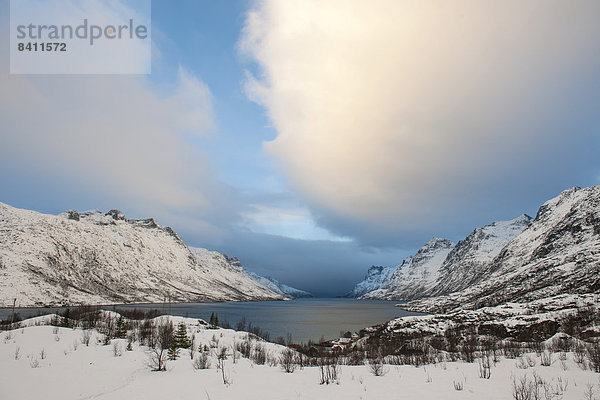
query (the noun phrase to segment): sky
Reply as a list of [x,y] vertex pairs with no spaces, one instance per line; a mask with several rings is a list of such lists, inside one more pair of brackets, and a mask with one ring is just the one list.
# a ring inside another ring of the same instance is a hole
[[476,227],[528,213],[533,216],[541,204],[569,187],[600,184],[600,3],[596,1],[453,1],[235,1],[152,1],[152,73],[148,75],[9,75],[8,0],[0,0],[0,201],[16,207],[57,214],[67,209],[120,209],[130,218],[156,217],[160,224],[173,227],[189,245],[217,250],[239,258],[247,269],[323,296],[337,296],[349,291],[371,265],[396,265],[434,236],[459,241]]

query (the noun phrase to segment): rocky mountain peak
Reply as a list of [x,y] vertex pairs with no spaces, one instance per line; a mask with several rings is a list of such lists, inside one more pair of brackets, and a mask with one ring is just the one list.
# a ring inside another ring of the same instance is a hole
[[453,247],[456,244],[448,239],[435,237],[431,239],[417,252],[425,252],[440,249]]
[[117,221],[119,220],[123,221],[127,221],[126,217],[125,216],[120,210],[116,209],[113,209],[108,212],[104,215],[112,217],[113,219]]

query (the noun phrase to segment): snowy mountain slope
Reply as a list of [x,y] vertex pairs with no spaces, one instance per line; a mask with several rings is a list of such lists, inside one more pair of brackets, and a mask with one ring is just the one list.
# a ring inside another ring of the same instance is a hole
[[263,286],[276,293],[278,293],[284,296],[287,296],[295,298],[303,298],[314,297],[311,293],[300,289],[295,288],[279,282],[279,281],[270,277],[266,277],[260,276],[254,273],[250,272],[250,277]]
[[371,266],[368,271],[363,281],[359,282],[353,289],[352,291],[344,295],[344,297],[351,298],[357,298],[369,292],[379,289],[388,282],[390,278],[399,266],[390,267],[380,266]]
[[281,295],[258,284],[241,269],[232,266],[223,255],[213,252],[203,254],[193,253],[172,228],[159,226],[154,219],[128,220],[119,210],[112,210],[105,215],[97,211],[81,213],[70,210],[58,216],[17,209],[0,203],[0,305],[11,305],[15,297],[19,306],[51,304],[76,303],[96,304],[138,302],[162,302],[167,297],[172,301],[212,301],[282,299]]
[[438,279],[441,265],[451,250],[455,247],[456,244],[446,239],[433,238],[426,244],[414,255],[404,260],[402,264],[396,268],[391,276],[380,288],[365,294],[359,298],[368,299],[408,300],[418,298],[425,292],[431,289]]
[[505,246],[501,251],[482,271],[480,280],[475,284],[461,291],[444,296],[420,300],[410,303],[407,308],[435,312],[451,310],[458,307],[467,308],[478,308],[484,306],[492,306],[511,301],[531,301],[565,293],[583,294],[588,293],[598,293],[600,289],[600,185],[594,187],[569,189],[543,204],[530,226]]
[[486,267],[500,252],[505,245],[525,230],[531,222],[531,217],[524,214],[514,219],[507,221],[498,221],[480,228],[476,228],[472,233],[463,240],[459,241],[441,265],[439,278],[434,287],[424,294],[428,296],[447,294],[464,289],[480,279]]
[[[442,254],[447,254],[439,266],[439,258],[432,261],[430,266],[419,272],[417,265],[411,265],[414,261],[409,258],[398,267],[372,267],[363,281],[359,283],[346,297],[360,297],[372,299],[376,298],[405,300],[451,293],[465,288],[480,279],[486,267],[507,243],[527,228],[532,218],[524,214],[514,219],[507,221],[498,221],[474,230],[467,238],[458,242],[449,252],[436,254],[438,258]],[[429,243],[416,254],[428,251]],[[395,295],[394,290],[399,291]]]
[[237,257],[229,257],[224,254],[202,248],[198,248],[190,247],[190,248],[198,258],[202,261],[209,263],[213,260],[218,260],[219,264],[225,262],[233,269],[253,280],[263,287],[273,292],[285,297],[301,298],[306,297],[313,297],[313,295],[309,292],[286,285],[270,277],[264,277],[251,272],[246,272],[240,261],[239,261]]

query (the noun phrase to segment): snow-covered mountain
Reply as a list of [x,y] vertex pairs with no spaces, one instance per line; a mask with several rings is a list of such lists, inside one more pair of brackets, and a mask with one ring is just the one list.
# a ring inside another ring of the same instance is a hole
[[483,277],[486,267],[500,252],[505,245],[525,230],[531,222],[531,217],[524,214],[514,219],[507,221],[498,221],[476,229],[463,240],[459,241],[445,259],[440,269],[439,277],[434,287],[423,295],[431,296],[451,293],[466,288]]
[[446,239],[434,238],[427,243],[414,255],[406,259],[397,267],[389,278],[380,287],[361,296],[360,298],[365,299],[409,300],[421,297],[423,293],[429,291],[436,283],[439,277],[441,266],[451,250],[455,247],[456,244]]
[[344,295],[343,297],[353,298],[357,298],[370,292],[381,288],[386,283],[387,283],[392,275],[398,267],[397,266],[391,267],[387,266],[371,266],[368,271],[363,281],[359,282],[353,289],[352,291]]
[[498,255],[505,245],[527,228],[532,218],[524,214],[514,219],[507,221],[498,221],[474,230],[471,234],[455,245],[446,239],[432,239],[413,256],[408,258],[397,267],[371,267],[366,278],[355,287],[347,296],[368,299],[410,300],[451,293],[468,287],[482,278],[487,272],[487,267],[494,257]]
[[478,279],[471,286],[448,295],[419,300],[410,303],[409,308],[415,310],[425,310],[435,312],[451,310],[457,308],[478,308],[484,306],[493,306],[511,301],[526,302],[567,293],[575,294],[596,293],[600,292],[600,186],[568,189],[542,205],[535,218],[525,230],[506,245],[493,260],[483,266]]
[[252,279],[240,265],[234,265],[222,254],[205,250],[191,250],[171,228],[161,226],[153,219],[129,220],[117,209],[104,214],[96,210],[83,213],[71,210],[57,216],[19,209],[0,203],[0,306],[11,305],[16,297],[18,306],[28,306],[54,304],[100,304],[138,302],[190,301],[271,300],[284,298],[280,293],[269,290]]
[[[282,295],[287,297],[300,298],[305,298],[314,297],[311,293],[300,289],[295,288],[279,282],[279,281],[273,278],[260,276],[252,272],[249,272],[250,277],[263,286],[274,292]],[[234,258],[234,260],[238,260]]]

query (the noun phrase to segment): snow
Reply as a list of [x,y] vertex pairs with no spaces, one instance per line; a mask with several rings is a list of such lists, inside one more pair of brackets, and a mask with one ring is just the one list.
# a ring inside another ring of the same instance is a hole
[[[589,306],[598,307],[598,296],[594,294],[581,295],[575,294],[563,294],[525,303],[517,303],[511,302],[491,307],[483,307],[476,310],[460,309],[444,314],[438,314],[404,317],[389,321],[386,325],[387,330],[397,332],[412,332],[443,333],[446,329],[467,324],[477,327],[480,323],[491,323],[504,326],[510,330],[520,327],[524,327],[544,321],[557,321],[568,314],[574,314],[579,310]],[[406,308],[406,304],[398,304],[398,307]]]
[[249,276],[261,285],[276,293],[278,293],[283,296],[287,296],[295,298],[300,298],[313,297],[313,295],[309,292],[286,285],[273,278],[269,277],[263,277],[250,271]]
[[597,278],[600,273],[600,185],[583,189],[577,188],[569,189],[541,206],[534,220],[524,231],[504,246],[497,256],[483,267],[479,280],[458,291],[447,295],[412,301],[407,308],[415,311],[443,312],[456,308],[478,308],[484,305],[495,305],[510,301],[531,301],[566,293],[585,294],[599,291]]
[[[555,356],[551,366],[541,366],[536,353],[524,354],[537,364],[525,369],[517,368],[518,360],[501,358],[497,364],[492,363],[490,379],[480,379],[478,363],[452,362],[448,361],[419,367],[410,366],[385,365],[385,376],[372,376],[367,366],[341,366],[339,384],[320,385],[318,367],[306,367],[288,375],[278,366],[258,365],[242,357],[234,364],[230,356],[225,362],[225,370],[231,382],[223,385],[220,371],[215,370],[216,358],[211,354],[211,369],[195,370],[186,351],[175,361],[167,361],[167,372],[153,372],[148,366],[148,349],[134,344],[132,351],[125,351],[126,340],[116,339],[108,346],[101,345],[101,335],[94,331],[89,347],[81,343],[82,330],[47,326],[28,326],[0,334],[0,398],[25,400],[92,399],[108,400],[137,399],[245,399],[249,400],[292,399],[392,399],[397,398],[420,399],[512,399],[512,379],[526,376],[531,380],[534,374],[554,387],[566,386],[561,398],[565,400],[582,399],[589,384],[597,395],[600,391],[598,374],[581,368],[573,359],[573,354],[568,353],[566,361],[562,362]],[[208,344],[214,335],[219,341],[219,346],[228,345],[245,337],[246,333],[225,329],[210,330],[196,320],[168,316],[176,323],[184,322],[195,335],[197,342]],[[273,358],[284,348],[276,344],[264,343]],[[463,390],[455,390],[455,383],[463,384]],[[115,356],[115,342],[122,355]],[[15,360],[15,351],[19,348],[19,357]]]
[[57,216],[17,209],[0,203],[0,306],[12,306],[13,299],[17,298],[17,306],[30,306],[72,304],[114,304],[138,302],[161,302],[168,298],[173,301],[281,300],[283,296],[264,287],[251,278],[241,266],[232,266],[227,258],[218,252],[194,253],[171,228],[158,225],[153,219],[139,220],[128,220],[116,209],[105,215],[97,212],[81,213],[70,211]]
[[429,296],[449,293],[464,289],[485,275],[487,266],[501,251],[509,242],[523,232],[529,225],[532,218],[524,214],[514,219],[506,221],[497,221],[475,230],[463,240],[459,241],[448,255],[440,268],[439,277],[434,287],[423,295]]
[[386,283],[387,283],[392,275],[398,267],[372,266],[369,269],[363,281],[359,282],[353,289],[353,290],[345,295],[345,297],[357,298],[367,293],[381,288]]
[[530,217],[524,214],[514,219],[506,221],[497,221],[480,228],[476,228],[468,237],[455,244],[445,239],[434,238],[426,244],[414,255],[408,258],[396,267],[371,267],[365,279],[359,283],[347,296],[368,299],[383,299],[408,300],[424,297],[449,293],[466,288],[482,275],[487,265],[498,255],[505,245],[525,230],[531,221]]
[[379,288],[368,293],[360,297],[362,299],[391,299],[404,300],[417,298],[432,287],[438,279],[441,265],[456,244],[446,239],[433,238],[426,244],[414,255],[404,260],[402,264],[396,268],[391,276]]

